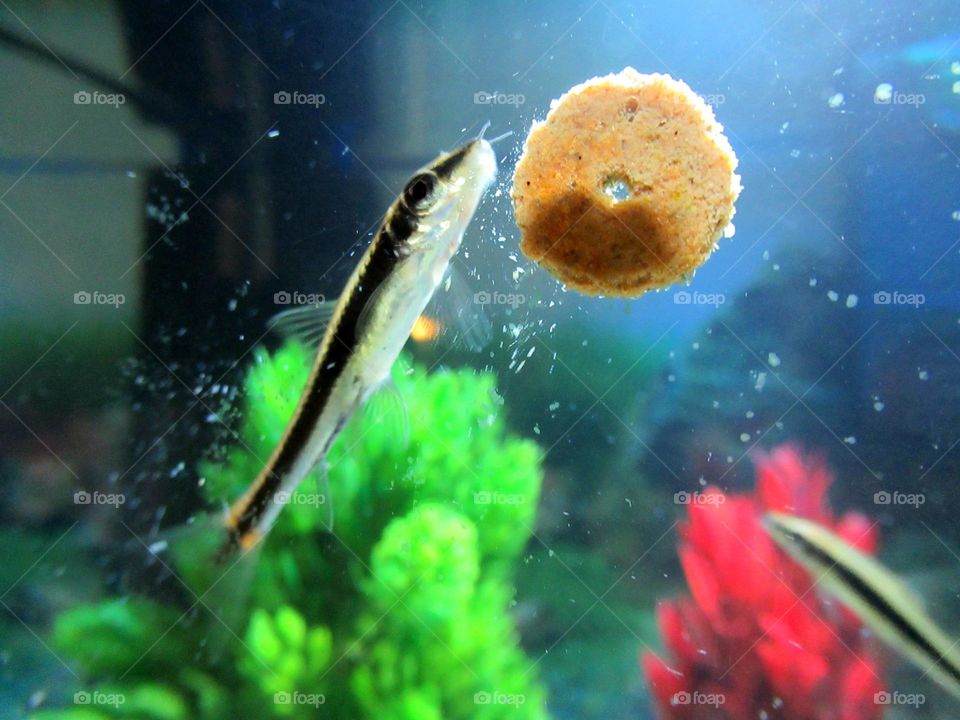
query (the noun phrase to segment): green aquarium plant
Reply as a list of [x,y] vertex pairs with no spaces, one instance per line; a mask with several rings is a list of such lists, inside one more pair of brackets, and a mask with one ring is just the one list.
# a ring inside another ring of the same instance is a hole
[[[140,596],[124,596],[68,610],[55,619],[51,644],[84,680],[69,708],[37,711],[34,720],[301,718],[316,717],[391,720],[546,718],[544,695],[519,644],[509,609],[514,597],[513,568],[531,532],[541,479],[537,446],[507,434],[492,375],[463,371],[428,372],[401,357],[392,376],[405,409],[374,402],[351,422],[332,448],[328,460],[329,491],[320,477],[309,477],[288,499],[275,527],[261,547],[224,571],[203,560],[203,522],[183,535],[171,566],[184,587],[184,603],[175,606]],[[203,462],[203,490],[213,504],[239,495],[274,448],[306,382],[310,353],[300,344],[291,341],[273,355],[260,349],[246,382],[246,404],[239,440],[217,461]],[[332,532],[324,532],[330,517],[336,522]]]

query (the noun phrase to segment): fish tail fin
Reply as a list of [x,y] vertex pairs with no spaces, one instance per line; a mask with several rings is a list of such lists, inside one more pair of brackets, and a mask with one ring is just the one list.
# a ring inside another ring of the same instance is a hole
[[183,621],[196,623],[199,645],[213,662],[224,656],[228,647],[244,636],[248,622],[250,593],[261,544],[260,538],[235,538],[223,516],[212,514],[164,532],[159,540],[146,547],[151,561],[157,563],[163,572],[171,576],[171,587],[179,585],[188,610]]

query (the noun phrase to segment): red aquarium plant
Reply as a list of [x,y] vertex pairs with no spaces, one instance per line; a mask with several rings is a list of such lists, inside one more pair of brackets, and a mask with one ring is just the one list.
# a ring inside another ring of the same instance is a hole
[[860,513],[848,513],[836,519],[828,504],[827,491],[833,477],[820,459],[804,456],[795,446],[786,445],[756,456],[757,486],[754,495],[727,495],[716,489],[688,497],[688,517],[680,527],[679,557],[691,596],[660,603],[656,614],[666,650],[664,658],[648,652],[641,659],[660,718],[685,720],[764,718],[788,720],[869,720],[882,717],[884,706],[874,700],[885,689],[878,663],[871,654],[858,619],[836,603],[826,602],[815,586],[815,579],[774,544],[762,527],[762,515],[771,510],[802,516],[824,524],[863,552],[875,553],[877,540],[876,526]]

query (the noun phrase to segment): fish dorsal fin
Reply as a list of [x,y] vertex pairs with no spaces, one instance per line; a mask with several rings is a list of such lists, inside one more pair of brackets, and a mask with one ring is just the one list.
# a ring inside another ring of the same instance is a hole
[[324,302],[293,307],[274,315],[268,322],[268,327],[286,338],[298,338],[310,346],[318,346],[334,313],[337,304],[336,299]]
[[426,316],[435,319],[439,326],[443,341],[461,345],[474,352],[481,352],[492,340],[493,328],[485,310],[482,293],[474,293],[469,279],[457,268],[451,265],[444,279],[434,293],[424,312]]

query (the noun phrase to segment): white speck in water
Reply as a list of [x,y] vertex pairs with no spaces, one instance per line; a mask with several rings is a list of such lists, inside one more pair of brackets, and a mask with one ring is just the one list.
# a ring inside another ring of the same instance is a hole
[[785,133],[789,127],[789,121],[787,121],[782,124],[779,130],[780,134],[785,134]]
[[533,428],[535,434],[539,435],[541,434],[541,430],[539,426],[539,424],[535,424]]
[[699,342],[696,342],[692,343],[692,349],[695,350],[699,350],[700,348],[700,344]]
[[739,435],[741,442],[745,443],[749,441],[750,439],[750,434],[746,432],[744,432]]
[[844,104],[844,97],[843,93],[836,93],[830,97],[828,101],[828,106],[832,109],[836,109],[842,107]]
[[553,412],[560,408],[560,404],[558,401],[553,401],[549,406],[549,410]]
[[781,360],[777,354],[771,351],[768,355],[768,364],[772,367],[779,367],[781,363]]
[[873,408],[876,412],[880,412],[884,409],[885,405],[881,400],[875,399],[873,404]]
[[874,97],[874,102],[882,104],[889,104],[893,95],[893,86],[889,83],[881,83],[875,88]]
[[750,410],[745,413],[745,417],[748,419],[752,419],[755,415],[754,411]]
[[280,135],[280,131],[276,129],[272,129],[267,133],[267,137],[272,138],[270,139],[275,138],[279,136]]
[[772,707],[775,709],[779,709],[783,707],[783,702],[782,698],[778,697],[774,697],[772,700]]
[[723,238],[728,239],[734,237],[736,230],[734,223],[730,222],[725,228],[723,234]]
[[795,149],[791,150],[790,155],[793,158],[797,158],[801,155],[799,149]]
[[816,286],[818,282],[816,278],[810,278],[808,283],[809,287],[816,287]]
[[831,290],[827,292],[827,296],[831,302],[836,302],[839,298],[839,294],[835,291]]
[[858,442],[855,436],[848,436],[844,438],[843,437],[843,442],[849,445],[854,445]]
[[171,470],[170,475],[171,478],[177,477],[185,468],[185,462],[181,461]]
[[229,301],[227,307],[228,307],[228,311],[232,312],[236,310],[237,306],[237,300],[238,299],[234,298],[230,300]]
[[755,390],[759,392],[763,390],[766,382],[767,374],[766,372],[759,372],[757,376],[755,383]]
[[960,75],[960,61],[953,61],[951,65],[951,73],[955,75]]
[[849,294],[846,299],[846,307],[849,309],[856,308],[858,301],[858,296],[854,294]]
[[672,374],[668,374],[667,378],[668,382],[672,383],[676,381],[676,377],[675,374],[671,373]]
[[125,173],[126,177],[131,178],[136,178],[137,176],[136,172],[133,170],[127,170]]
[[929,375],[928,371],[924,370],[919,370],[918,375],[918,376],[921,381],[925,381],[929,379]]
[[952,212],[951,217],[954,221],[960,221],[960,210],[956,210]]

